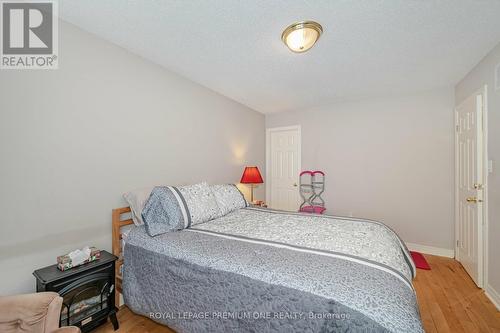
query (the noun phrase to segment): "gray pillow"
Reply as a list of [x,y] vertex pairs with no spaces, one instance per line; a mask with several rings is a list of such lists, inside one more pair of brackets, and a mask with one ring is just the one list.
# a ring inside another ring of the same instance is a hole
[[218,218],[238,209],[246,207],[247,203],[243,195],[237,187],[233,184],[224,184],[220,185],[211,185],[210,187],[215,197],[220,212]]
[[206,182],[187,186],[177,187],[178,191],[182,194],[190,220],[189,222],[189,226],[205,222],[206,222],[219,216],[219,209],[213,193]]
[[152,191],[142,211],[142,216],[147,232],[150,236],[154,236],[168,232],[173,231],[181,230],[197,224],[205,222],[217,217],[220,211],[212,191],[206,183],[179,187],[167,186],[155,187]]
[[181,230],[187,227],[189,221],[185,207],[179,192],[176,188],[169,186],[163,186],[159,187],[155,187],[151,192],[150,196],[145,205],[142,211],[142,216],[147,232],[150,236],[154,236],[172,231]]

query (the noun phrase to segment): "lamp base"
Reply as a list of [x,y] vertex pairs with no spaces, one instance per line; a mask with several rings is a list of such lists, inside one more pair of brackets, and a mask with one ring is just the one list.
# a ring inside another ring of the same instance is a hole
[[254,199],[253,192],[255,185],[252,184],[250,185],[251,189],[251,198],[250,202],[253,204],[254,203]]

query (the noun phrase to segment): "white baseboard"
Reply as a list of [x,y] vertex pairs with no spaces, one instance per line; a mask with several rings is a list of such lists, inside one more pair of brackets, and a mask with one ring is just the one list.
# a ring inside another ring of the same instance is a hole
[[435,247],[431,246],[423,245],[412,243],[406,243],[407,246],[411,251],[415,251],[427,254],[446,257],[453,258],[455,257],[455,253],[453,249],[448,249]]
[[485,290],[485,293],[488,298],[489,298],[499,311],[500,311],[500,293],[495,290],[491,285],[488,285]]

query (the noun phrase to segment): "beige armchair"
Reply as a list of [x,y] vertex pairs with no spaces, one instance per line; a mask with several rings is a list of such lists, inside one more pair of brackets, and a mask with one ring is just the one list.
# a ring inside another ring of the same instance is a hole
[[79,333],[80,329],[74,326],[71,326],[59,328],[59,322],[62,303],[62,299],[56,292],[44,292],[40,293],[21,295],[0,297],[0,332],[5,333]]

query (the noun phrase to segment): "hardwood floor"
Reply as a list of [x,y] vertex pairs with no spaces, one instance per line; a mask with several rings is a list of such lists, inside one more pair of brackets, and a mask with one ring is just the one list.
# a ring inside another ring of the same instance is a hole
[[422,319],[426,332],[464,332],[468,333],[477,332],[500,332],[500,313],[486,296],[482,290],[477,287],[459,263],[455,260],[436,256],[425,255],[432,269],[430,271],[418,270],[414,283],[417,293]]
[[113,327],[109,319],[106,324],[101,326],[92,332],[93,333],[138,333],[174,333],[176,332],[165,326],[159,324],[147,318],[133,313],[124,305],[118,312],[117,316],[119,323],[119,329],[114,332]]
[[[484,292],[476,286],[458,262],[452,259],[441,257],[425,255],[432,269],[431,271],[418,270],[414,283],[417,293],[422,319],[426,332],[448,332],[452,333],[463,332],[467,333],[480,332],[500,332],[500,313],[484,294]],[[116,333],[126,332],[131,333],[172,333],[173,331],[146,318],[132,313],[128,308],[124,307],[118,313],[120,328]],[[97,333],[109,333],[114,332],[110,322],[95,331]]]

